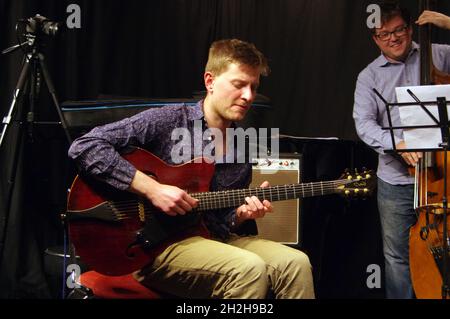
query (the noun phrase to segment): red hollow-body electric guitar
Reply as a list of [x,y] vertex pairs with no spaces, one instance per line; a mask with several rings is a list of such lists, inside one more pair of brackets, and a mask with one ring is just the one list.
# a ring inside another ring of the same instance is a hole
[[366,172],[354,178],[348,174],[339,180],[274,186],[263,188],[245,189],[214,192],[209,192],[209,185],[214,173],[214,164],[191,162],[176,166],[167,164],[154,155],[137,147],[132,152],[121,155],[139,170],[155,178],[159,183],[173,185],[185,190],[193,197],[199,200],[198,207],[191,213],[181,216],[171,217],[159,211],[146,200],[129,192],[115,190],[104,184],[78,176],[74,179],[69,195],[66,216],[71,240],[83,262],[95,271],[108,275],[123,275],[137,270],[149,263],[170,244],[185,238],[196,235],[207,237],[208,233],[201,220],[201,212],[222,208],[237,207],[243,204],[246,196],[256,196],[262,200],[277,201],[336,193],[351,194],[369,194],[373,187],[373,172]]

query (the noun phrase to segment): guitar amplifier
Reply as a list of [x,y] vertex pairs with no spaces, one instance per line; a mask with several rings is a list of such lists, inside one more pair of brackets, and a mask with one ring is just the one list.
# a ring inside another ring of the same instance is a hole
[[[257,219],[258,232],[260,237],[266,239],[271,240],[299,248],[301,244],[301,199],[291,199],[293,200],[276,201],[272,203],[274,209],[273,213],[266,214],[263,218]],[[250,187],[259,187],[266,179],[271,186],[300,183],[301,179],[301,155],[297,153],[289,153],[280,155],[279,159],[257,159],[253,161],[254,163],[252,171],[252,182]]]

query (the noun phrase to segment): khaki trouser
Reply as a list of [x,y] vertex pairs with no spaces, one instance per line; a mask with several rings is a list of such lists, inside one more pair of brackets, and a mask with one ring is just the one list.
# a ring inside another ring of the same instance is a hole
[[234,234],[227,243],[198,237],[192,237],[173,244],[157,257],[151,267],[145,270],[145,277],[136,275],[137,279],[149,287],[176,296],[190,298],[265,298],[270,288],[276,298],[314,298],[314,292],[311,265],[306,254],[300,251],[275,242],[254,237],[240,237]]

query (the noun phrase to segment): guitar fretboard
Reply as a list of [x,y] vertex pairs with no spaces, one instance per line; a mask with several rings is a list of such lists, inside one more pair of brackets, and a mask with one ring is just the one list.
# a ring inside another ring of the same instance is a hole
[[213,192],[193,193],[189,194],[200,201],[196,211],[201,211],[233,207],[239,206],[245,203],[245,198],[248,197],[254,196],[258,197],[261,201],[266,199],[272,202],[286,200],[331,194],[339,192],[339,187],[350,182],[348,179],[330,181],[295,184],[280,185],[264,188],[243,189],[235,190]]

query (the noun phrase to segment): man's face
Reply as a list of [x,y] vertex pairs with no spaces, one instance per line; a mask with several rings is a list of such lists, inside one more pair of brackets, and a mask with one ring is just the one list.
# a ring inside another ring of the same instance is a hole
[[241,121],[245,116],[256,96],[256,92],[259,85],[260,71],[256,68],[251,67],[246,65],[231,63],[228,67],[226,71],[217,76],[207,72],[205,74],[205,83],[207,87],[212,109],[215,115],[226,121]]
[[[412,46],[412,28],[408,26],[401,16],[396,16],[383,24],[381,28],[377,28],[373,37],[374,41],[389,61],[404,61],[406,58]],[[383,40],[383,34],[387,38]]]

